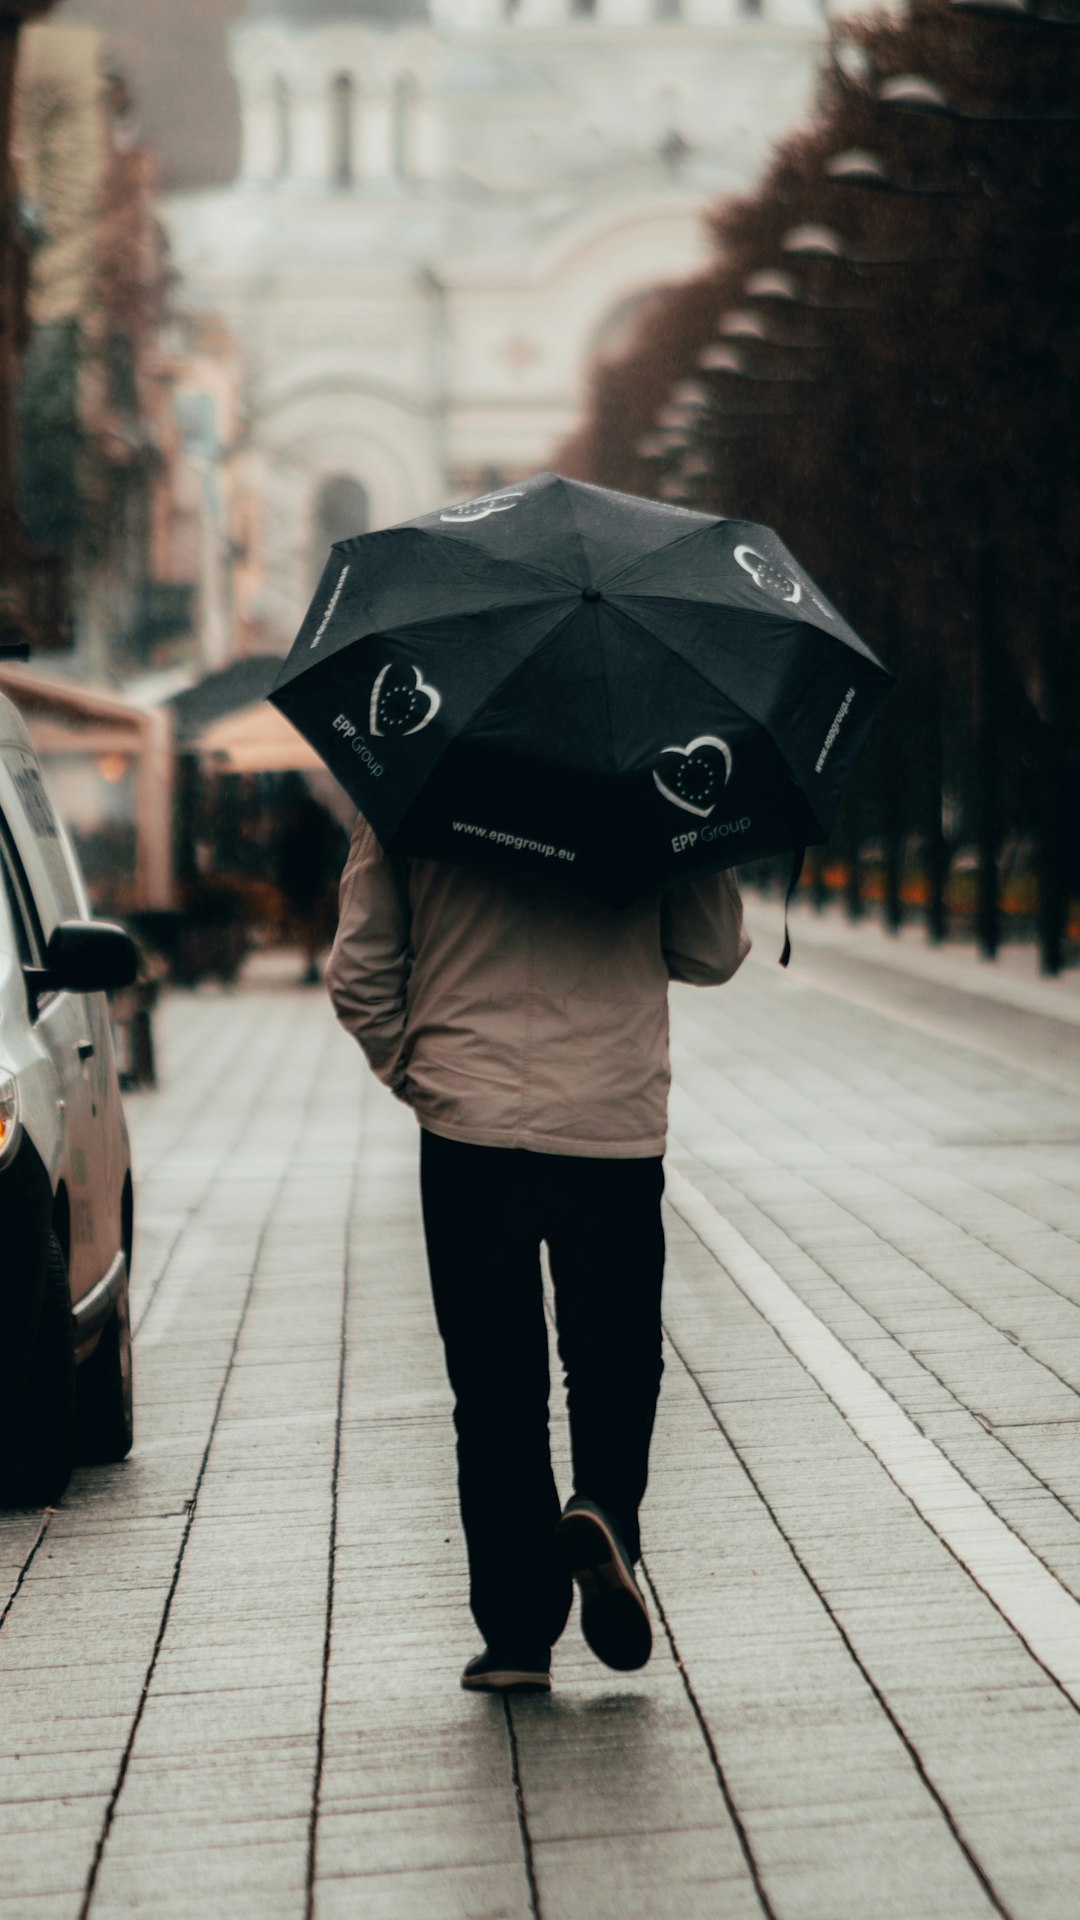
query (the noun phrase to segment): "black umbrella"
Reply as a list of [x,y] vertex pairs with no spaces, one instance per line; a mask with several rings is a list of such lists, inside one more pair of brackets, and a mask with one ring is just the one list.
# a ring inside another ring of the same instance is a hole
[[766,528],[656,503],[545,474],[395,527],[338,543],[270,698],[319,752],[388,848],[415,855],[555,877],[620,905],[688,876],[803,847],[827,838],[845,780],[892,678]]

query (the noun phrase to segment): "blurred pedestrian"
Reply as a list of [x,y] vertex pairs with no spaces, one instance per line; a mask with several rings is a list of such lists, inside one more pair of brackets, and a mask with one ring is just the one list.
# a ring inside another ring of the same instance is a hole
[[318,984],[320,956],[331,938],[335,889],[345,849],[343,831],[327,810],[310,793],[300,774],[289,774],[284,787],[281,818],[272,845],[274,876],[282,896],[290,937],[301,948],[304,964],[299,984]]
[[[437,862],[387,855],[363,820],[356,829],[341,885],[339,926],[326,977],[338,1018],[360,1043],[373,1070],[415,1113],[420,1125],[421,1194],[434,1305],[455,1398],[460,1504],[469,1558],[471,1607],[486,1647],[466,1666],[461,1683],[469,1689],[549,1689],[551,1648],[565,1627],[577,1580],[584,1637],[599,1658],[617,1671],[643,1666],[651,1649],[650,1618],[633,1570],[640,1554],[639,1516],[662,1369],[660,1307],[664,1252],[661,1206],[669,1081],[668,979],[704,985],[728,981],[749,951],[738,890],[730,873],[701,877],[624,910],[593,904],[538,880],[507,880]],[[547,1242],[571,1432],[574,1494],[561,1512],[550,1460],[548,1344],[538,1255]]]

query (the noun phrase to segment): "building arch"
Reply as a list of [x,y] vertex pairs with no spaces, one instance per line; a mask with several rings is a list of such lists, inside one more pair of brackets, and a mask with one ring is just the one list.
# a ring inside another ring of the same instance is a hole
[[[592,311],[589,327],[599,323],[605,311],[618,299],[649,279],[654,286],[687,275],[713,256],[702,217],[700,201],[675,187],[666,187],[633,203],[590,209],[567,219],[534,249],[529,285],[537,289],[564,276],[596,278],[609,292]],[[650,275],[648,260],[654,261]]]
[[402,71],[395,78],[393,93],[392,120],[392,170],[395,178],[404,183],[415,180],[417,172],[417,123],[420,89],[416,75],[411,71]]
[[340,70],[332,76],[329,85],[329,176],[331,186],[347,191],[356,184],[356,158],[357,87],[353,74]]
[[638,323],[645,309],[656,296],[657,289],[653,286],[643,285],[621,295],[594,328],[592,335],[584,341],[584,356],[589,366],[600,360],[610,360],[620,358],[631,346]]
[[609,208],[606,221],[575,221],[573,232],[562,235],[563,245],[545,263],[543,278],[534,283],[533,302],[544,311],[551,354],[550,377],[564,396],[569,425],[585,403],[591,369],[598,355],[614,358],[629,342],[639,310],[660,285],[681,281],[701,270],[714,258],[698,207],[665,194],[648,204],[613,218]]
[[338,473],[323,479],[314,490],[311,506],[311,545],[309,577],[313,590],[321,576],[329,551],[337,542],[369,532],[371,525],[371,496],[369,488],[352,473]]
[[279,72],[273,78],[271,88],[273,156],[272,163],[273,178],[279,180],[287,178],[292,170],[292,95],[289,83],[284,74]]
[[290,71],[295,62],[295,49],[286,33],[275,29],[260,31],[248,39],[242,68],[238,66],[234,58],[232,63],[234,75],[251,98],[258,99],[270,89],[276,74]]
[[[344,478],[364,489],[370,531],[407,520],[439,504],[442,483],[433,449],[431,421],[419,407],[411,408],[368,383],[356,369],[351,379],[341,374],[263,394],[254,456],[260,464],[265,486],[265,621],[268,644],[286,646],[294,637],[311,596],[314,559],[314,513],[323,489]],[[335,501],[347,512],[349,495],[334,488]]]
[[284,417],[303,409],[332,411],[339,404],[349,410],[358,404],[390,410],[393,414],[416,420],[427,417],[427,402],[423,397],[377,377],[335,355],[303,369],[287,371],[279,381],[267,380],[262,391],[263,405],[266,416]]

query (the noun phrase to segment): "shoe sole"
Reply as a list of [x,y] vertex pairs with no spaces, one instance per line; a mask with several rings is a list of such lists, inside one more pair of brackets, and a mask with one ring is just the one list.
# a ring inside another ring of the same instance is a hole
[[551,1674],[512,1669],[494,1669],[481,1675],[462,1675],[460,1684],[463,1690],[475,1691],[528,1693],[551,1692]]
[[556,1546],[580,1592],[582,1633],[589,1647],[604,1664],[616,1671],[633,1671],[646,1665],[652,1650],[652,1629],[645,1602],[632,1575],[626,1570],[611,1532],[596,1515],[572,1512],[559,1522],[555,1532]]

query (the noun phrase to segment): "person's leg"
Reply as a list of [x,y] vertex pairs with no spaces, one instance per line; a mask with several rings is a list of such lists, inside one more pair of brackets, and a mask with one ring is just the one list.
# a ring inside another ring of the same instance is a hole
[[614,1519],[632,1561],[640,1554],[638,1513],[647,1483],[649,1453],[662,1371],[660,1310],[665,1248],[661,1211],[663,1168],[661,1160],[551,1159],[547,1161],[547,1197],[544,1224],[555,1291],[559,1349],[566,1381],[576,1494],[596,1503]]
[[512,1150],[470,1146],[421,1132],[421,1183],[425,1231],[435,1310],[455,1399],[460,1505],[470,1565],[470,1601],[477,1626],[488,1645],[506,1653],[549,1647],[559,1637],[568,1616],[572,1588],[551,1547],[560,1508],[550,1462],[548,1413],[549,1371],[539,1263],[539,1228],[534,1192],[535,1156]]

